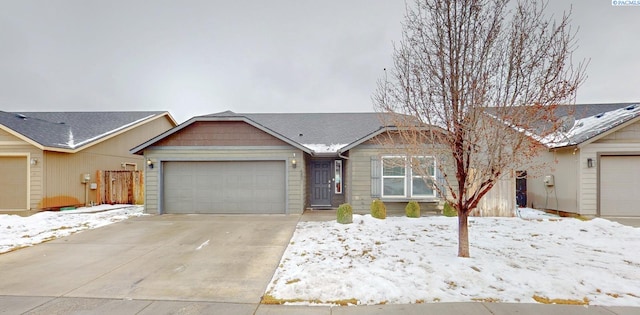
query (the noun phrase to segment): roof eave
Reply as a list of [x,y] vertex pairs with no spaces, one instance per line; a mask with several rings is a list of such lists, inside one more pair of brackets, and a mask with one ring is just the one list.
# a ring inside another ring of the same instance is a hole
[[76,153],[98,144],[120,135],[147,123],[160,118],[165,117],[169,118],[170,122],[175,126],[176,124],[175,120],[172,118],[168,112],[163,112],[162,114],[156,115],[150,115],[149,117],[140,120],[124,128],[119,129],[117,128],[108,133],[101,137],[92,140],[78,147],[68,149],[64,148],[58,148],[50,151],[55,151],[69,153]]
[[326,157],[324,158],[333,157],[337,157],[339,156],[339,152],[318,152],[312,151],[314,152],[310,153],[311,156],[321,158]]
[[555,147],[550,147],[550,150],[572,148],[576,148],[580,149],[611,134],[629,126],[630,125],[640,121],[640,116],[636,116],[631,118],[624,122],[614,127],[604,131],[589,138],[577,143],[572,143],[567,145]]
[[44,150],[45,148],[43,145],[34,140],[2,124],[0,124],[0,129],[1,129],[10,134],[20,139],[21,140],[26,142],[30,144],[39,149]]
[[[397,131],[403,129],[396,126],[381,126],[380,128],[361,138],[345,146],[338,150],[338,155],[342,154],[367,141],[385,132],[393,131]],[[424,127],[415,127],[421,129],[428,130],[432,129],[426,126]]]
[[336,152],[339,155],[346,152],[363,143],[386,131],[397,130],[397,128],[393,127],[380,127],[380,128],[351,143],[343,147]]
[[616,126],[585,140],[578,144],[578,147],[583,147],[594,142],[599,140],[611,134],[629,126],[630,125],[640,121],[640,116],[636,116]]
[[194,117],[182,124],[165,132],[130,150],[130,153],[141,155],[145,149],[151,146],[161,140],[179,131],[196,122],[219,121],[239,121],[244,122],[262,131],[267,133],[276,138],[302,151],[312,155],[315,153],[308,148],[264,126],[256,122],[245,116],[237,115],[239,116],[200,116]]

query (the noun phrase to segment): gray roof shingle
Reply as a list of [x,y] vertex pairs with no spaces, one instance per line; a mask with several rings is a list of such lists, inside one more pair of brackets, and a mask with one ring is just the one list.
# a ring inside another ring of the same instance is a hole
[[374,133],[384,127],[379,113],[370,112],[362,113],[254,113],[238,114],[227,111],[219,113],[199,117],[229,117],[246,118],[290,140],[308,148],[318,153],[328,153],[337,152],[340,148],[357,141]]
[[639,116],[640,116],[640,103],[617,103],[615,104],[584,104],[559,106],[556,110],[556,115],[558,118],[568,115],[575,117],[575,122],[569,130],[558,130],[541,141],[550,148],[559,148],[574,145],[578,145],[596,137]]
[[163,111],[138,111],[116,112],[6,112],[0,111],[0,124],[33,141],[44,147],[62,149],[76,149],[95,142],[105,137],[137,123],[167,113]]

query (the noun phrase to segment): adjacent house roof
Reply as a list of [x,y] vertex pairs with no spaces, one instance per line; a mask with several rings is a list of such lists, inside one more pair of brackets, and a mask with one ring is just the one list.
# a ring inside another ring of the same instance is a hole
[[355,143],[360,143],[382,132],[387,126],[382,122],[380,114],[371,112],[365,113],[257,113],[241,114],[228,111],[195,117],[175,128],[131,150],[134,153],[138,153],[162,139],[197,121],[243,121],[284,141],[312,155],[334,155],[345,151]]
[[540,140],[550,148],[560,148],[570,146],[577,146],[592,142],[607,134],[617,128],[635,121],[640,115],[640,103],[618,103],[614,104],[590,104],[568,105],[557,106],[556,113],[557,118],[565,120],[565,126],[545,138]]
[[160,111],[137,111],[115,112],[6,112],[0,111],[0,128],[44,150],[67,152],[75,152],[125,131],[138,125],[161,116],[167,116],[176,124],[168,112]]

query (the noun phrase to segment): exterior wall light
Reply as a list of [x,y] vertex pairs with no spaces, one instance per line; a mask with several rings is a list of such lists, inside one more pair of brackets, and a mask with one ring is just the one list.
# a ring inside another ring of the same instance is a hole
[[37,165],[38,161],[38,159],[36,158],[31,158],[30,160],[30,164],[33,165]]
[[146,162],[148,167],[152,169],[154,168],[154,165],[151,159],[147,159],[147,161]]
[[295,168],[297,167],[297,162],[295,158],[291,160],[292,167]]
[[588,168],[592,168],[594,166],[593,162],[594,162],[592,158],[588,158],[587,161],[587,166]]

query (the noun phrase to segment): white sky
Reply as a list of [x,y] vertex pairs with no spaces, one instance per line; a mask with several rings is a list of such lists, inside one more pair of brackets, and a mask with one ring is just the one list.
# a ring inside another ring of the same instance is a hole
[[[373,111],[371,98],[376,81],[391,64],[392,41],[400,39],[404,2],[397,0],[260,1],[160,0],[51,0],[0,0],[0,111],[21,111],[168,110],[180,122],[193,116],[229,110],[240,112],[316,112]],[[580,46],[575,57],[591,59],[587,80],[578,94],[578,103],[619,102],[640,101],[638,93],[640,60],[637,56],[639,46],[640,7],[612,7],[610,0],[552,0],[548,12],[558,15],[573,3],[573,25],[580,28],[578,36]]]

